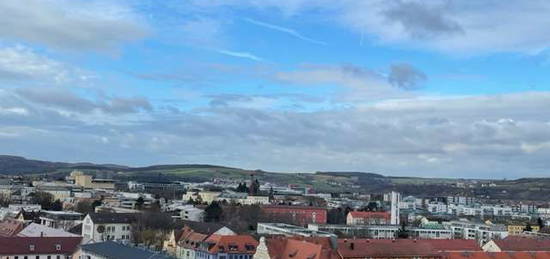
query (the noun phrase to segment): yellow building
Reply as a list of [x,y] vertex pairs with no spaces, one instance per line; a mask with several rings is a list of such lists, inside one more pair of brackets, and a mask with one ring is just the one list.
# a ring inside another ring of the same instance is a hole
[[114,181],[110,179],[93,179],[92,176],[84,174],[83,172],[79,171],[72,171],[69,178],[72,178],[77,186],[80,186],[85,188],[96,189],[114,189]]
[[[527,224],[523,223],[513,223],[515,224],[511,224],[507,225],[507,228],[509,235],[519,235],[524,232],[524,228],[525,229]],[[533,232],[538,232],[540,229],[541,228],[537,225],[535,225],[531,224],[532,233]]]

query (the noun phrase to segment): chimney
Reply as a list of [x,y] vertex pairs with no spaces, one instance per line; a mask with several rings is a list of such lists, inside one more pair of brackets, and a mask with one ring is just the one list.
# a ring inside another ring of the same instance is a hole
[[354,250],[354,243],[352,243],[354,242],[350,243],[350,250]]
[[40,237],[43,237],[43,232],[40,232]]

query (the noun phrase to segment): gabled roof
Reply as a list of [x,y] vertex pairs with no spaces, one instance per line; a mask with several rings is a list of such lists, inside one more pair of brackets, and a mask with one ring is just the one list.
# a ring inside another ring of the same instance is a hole
[[4,221],[0,222],[0,237],[9,237],[14,236],[18,233],[24,228],[24,224],[23,222],[12,219],[5,219]]
[[110,224],[108,223],[115,224],[130,224],[136,221],[139,215],[138,213],[90,213],[88,214],[94,223],[95,224]]
[[442,252],[455,251],[481,251],[480,247],[475,240],[459,240],[455,239],[451,240],[423,240],[401,239],[392,240],[390,239],[340,239],[338,242],[338,250],[345,258],[368,257],[372,257],[425,256],[435,256]]
[[258,241],[249,235],[233,235],[229,236],[221,235],[212,235],[206,239],[205,242],[209,243],[208,252],[213,254],[220,253],[227,253],[232,254],[236,253],[241,254],[254,254],[258,245]]
[[159,253],[155,253],[141,248],[127,246],[113,241],[103,242],[90,244],[86,244],[81,246],[81,250],[93,254],[98,255],[104,258],[129,259],[168,259],[172,257],[170,257]]
[[442,258],[447,259],[550,259],[550,252],[542,251],[536,252],[451,252],[442,254]]
[[500,240],[494,240],[495,244],[503,251],[550,251],[550,239],[540,239],[524,237],[514,236],[508,236],[507,238]]
[[337,251],[331,247],[329,238],[314,238],[294,237],[274,236],[265,240],[269,255],[273,259],[332,259],[339,258]]
[[185,226],[190,228],[191,229],[195,232],[203,234],[210,235],[214,233],[220,229],[224,227],[224,225],[219,223],[204,222],[188,221],[183,221]]
[[76,235],[65,231],[61,229],[59,229],[48,227],[44,225],[33,223],[31,223],[18,233],[17,236],[24,237],[42,237],[40,236],[47,237],[79,237],[79,235]]
[[32,254],[62,254],[69,255],[74,253],[77,249],[81,241],[82,237],[0,237],[0,255],[9,255]]

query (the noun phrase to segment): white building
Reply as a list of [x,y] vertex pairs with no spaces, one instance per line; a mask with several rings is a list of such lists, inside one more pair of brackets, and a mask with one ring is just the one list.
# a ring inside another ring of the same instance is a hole
[[53,228],[58,228],[68,230],[73,227],[81,223],[82,222],[83,214],[77,212],[71,211],[41,211],[39,219],[40,219],[40,224]]
[[197,208],[192,205],[187,205],[180,207],[180,218],[183,220],[202,222],[204,219],[204,210],[202,209]]
[[127,241],[131,239],[131,224],[135,222],[139,214],[131,213],[90,213],[83,219],[82,234],[85,242],[98,242],[110,240],[123,241]]
[[493,239],[502,239],[508,236],[508,232],[506,226],[493,224],[479,223],[461,220],[462,221],[457,221],[443,222],[443,225],[447,228],[451,230],[453,234],[453,238],[458,239],[474,239],[483,244]]
[[395,225],[399,225],[400,223],[400,216],[399,203],[401,199],[401,195],[397,192],[392,191],[390,195],[391,197],[391,208],[390,213],[391,211],[391,217],[390,224]]
[[293,236],[316,237],[337,237],[334,234],[327,232],[320,231],[288,224],[280,223],[257,223],[257,233],[265,235],[278,235]]

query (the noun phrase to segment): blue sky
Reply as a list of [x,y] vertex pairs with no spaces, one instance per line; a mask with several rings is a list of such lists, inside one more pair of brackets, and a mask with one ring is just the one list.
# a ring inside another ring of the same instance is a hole
[[549,58],[550,36],[549,3],[545,1],[504,1],[487,0],[472,2],[441,0],[430,1],[410,0],[383,1],[238,0],[221,1],[205,0],[90,0],[7,0],[0,3],[0,109],[0,153],[60,161],[85,161],[134,165],[169,163],[205,163],[288,172],[312,172],[320,170],[338,170],[371,171],[393,175],[502,178],[548,175],[550,147],[550,96]]

